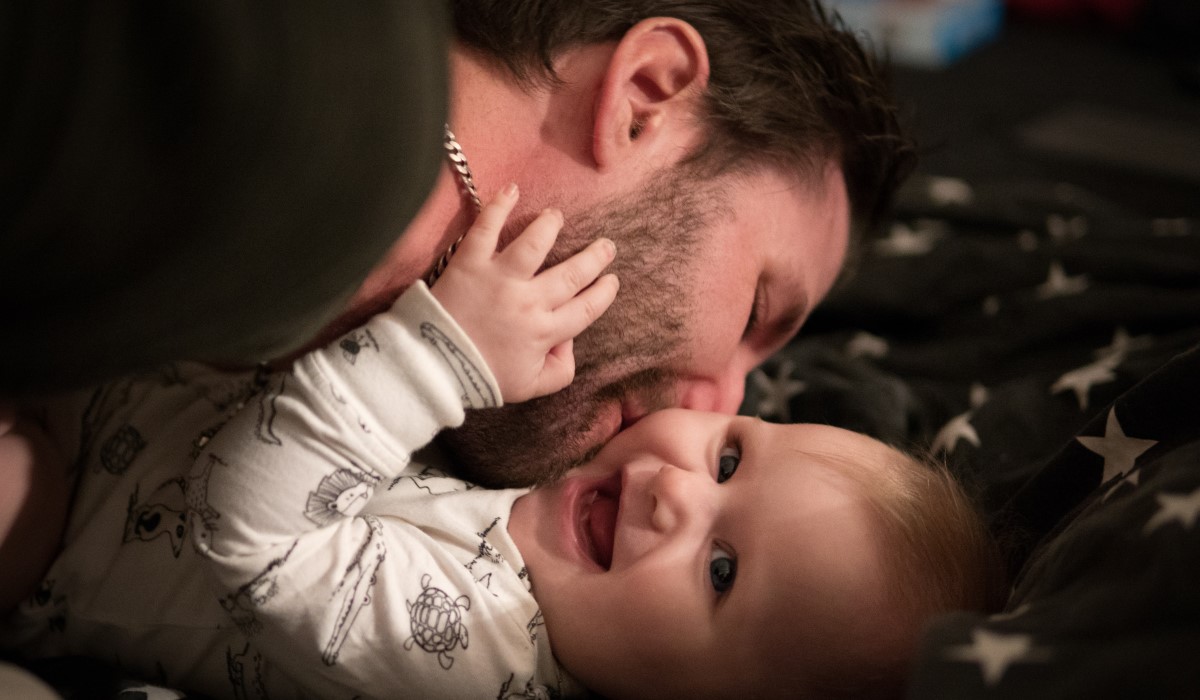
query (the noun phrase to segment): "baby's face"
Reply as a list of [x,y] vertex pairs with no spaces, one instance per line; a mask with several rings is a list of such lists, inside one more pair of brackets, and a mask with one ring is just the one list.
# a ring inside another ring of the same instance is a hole
[[525,560],[556,656],[584,684],[606,696],[741,696],[759,679],[778,691],[781,676],[807,677],[811,669],[890,650],[884,575],[872,514],[856,483],[845,477],[838,461],[869,465],[888,465],[890,448],[854,433],[822,425],[776,425],[749,418],[674,409],[652,414],[619,435],[590,463],[553,485],[533,491],[516,502],[509,528]]

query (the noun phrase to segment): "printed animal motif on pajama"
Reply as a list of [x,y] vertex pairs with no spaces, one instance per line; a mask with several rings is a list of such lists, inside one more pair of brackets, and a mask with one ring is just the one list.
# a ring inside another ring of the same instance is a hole
[[[75,499],[62,550],[38,595],[0,628],[0,647],[40,655],[83,654],[121,665],[127,673],[214,697],[560,697],[581,690],[554,660],[522,558],[506,529],[512,505],[526,490],[488,490],[448,476],[432,447],[413,458],[439,430],[461,424],[467,408],[499,405],[495,380],[469,340],[420,284],[359,332],[297,362],[290,374],[222,376],[196,365],[181,365],[45,405],[48,427],[79,459]],[[126,463],[118,473],[101,465],[102,442],[117,434]],[[135,426],[143,447],[138,445],[124,426]]]

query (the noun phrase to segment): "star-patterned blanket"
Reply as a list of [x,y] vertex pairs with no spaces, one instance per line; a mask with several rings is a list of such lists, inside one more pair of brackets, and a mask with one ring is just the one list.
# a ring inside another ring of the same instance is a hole
[[750,377],[743,411],[786,422],[825,422],[863,431],[899,445],[941,453],[980,498],[1009,557],[1014,586],[1005,611],[990,617],[961,613],[940,617],[926,634],[909,691],[910,698],[1005,698],[1200,697],[1200,463],[1200,221],[1135,215],[1061,183],[973,183],[929,177],[910,183],[889,236],[865,244],[856,273],[819,309],[799,336]]

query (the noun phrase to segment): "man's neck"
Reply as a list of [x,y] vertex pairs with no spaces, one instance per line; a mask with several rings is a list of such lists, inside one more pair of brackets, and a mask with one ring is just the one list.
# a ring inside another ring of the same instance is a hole
[[[396,241],[346,304],[345,311],[304,349],[322,346],[366,321],[369,317],[387,310],[404,289],[425,278],[449,246],[458,239],[475,218],[475,206],[463,198],[456,173],[445,160],[431,190],[415,216],[397,236]],[[497,189],[517,176],[503,174],[508,169],[492,165],[526,160],[510,160],[521,152],[513,137],[513,126],[504,122],[500,115],[528,113],[518,102],[521,92],[513,83],[458,46],[451,50],[449,122],[459,140],[466,141],[464,148],[474,172],[496,173],[479,184],[481,198],[486,202]]]
[[[510,223],[532,215],[546,207],[561,207],[568,202],[579,204],[579,193],[591,190],[596,172],[590,149],[593,97],[599,77],[595,71],[612,51],[603,47],[573,52],[558,69],[567,84],[560,88],[522,88],[510,75],[461,45],[452,45],[450,55],[449,124],[469,162],[481,200],[486,204],[505,183],[518,182],[523,193]],[[475,217],[474,205],[463,197],[457,177],[446,161],[423,205],[379,264],[375,266],[347,304],[347,311],[325,330],[308,348],[326,343],[361,324],[372,315],[385,311],[406,287],[426,277],[441,256],[469,226]]]

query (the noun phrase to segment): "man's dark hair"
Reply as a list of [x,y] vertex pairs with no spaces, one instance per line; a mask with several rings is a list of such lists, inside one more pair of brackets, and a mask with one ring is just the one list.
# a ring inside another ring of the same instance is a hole
[[690,23],[706,42],[711,72],[707,90],[699,108],[707,126],[707,139],[685,162],[707,178],[771,165],[804,176],[818,175],[829,158],[841,161],[852,208],[855,234],[876,229],[887,212],[893,193],[915,164],[915,149],[901,129],[886,70],[865,45],[836,18],[812,0],[453,0],[454,20],[458,37],[468,47],[493,57],[524,84],[554,79],[553,60],[564,51],[584,45],[619,40],[635,23],[650,17],[674,17]]

